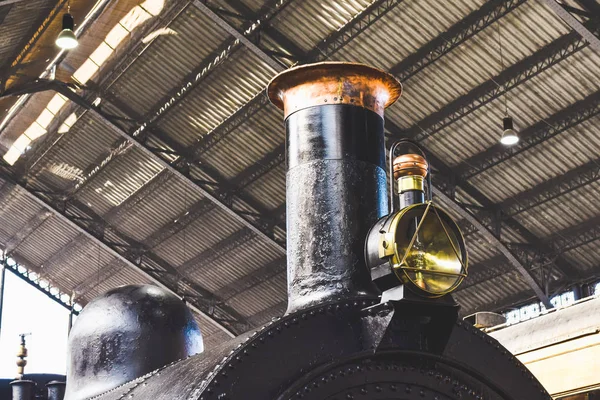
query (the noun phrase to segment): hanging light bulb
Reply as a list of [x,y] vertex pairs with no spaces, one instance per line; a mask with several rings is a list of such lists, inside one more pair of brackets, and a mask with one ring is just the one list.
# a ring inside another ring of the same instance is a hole
[[68,12],[63,15],[62,30],[58,36],[55,42],[57,46],[63,49],[68,50],[75,48],[78,44],[77,38],[74,32],[74,21],[73,17],[70,13],[70,6]]
[[514,129],[513,120],[511,116],[506,116],[503,120],[503,132],[502,136],[500,140],[501,143],[506,146],[510,146],[515,144],[519,142],[519,137],[517,133]]

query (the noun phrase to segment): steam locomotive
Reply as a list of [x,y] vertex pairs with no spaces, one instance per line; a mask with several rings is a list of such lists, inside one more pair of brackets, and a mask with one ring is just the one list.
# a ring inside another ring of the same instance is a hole
[[[548,393],[520,362],[491,337],[458,319],[458,307],[451,295],[469,272],[466,243],[455,221],[431,199],[430,170],[426,158],[415,143],[401,142],[392,146],[388,164],[384,140],[384,110],[400,97],[402,86],[392,75],[364,65],[345,63],[321,63],[291,68],[273,79],[266,90],[272,103],[284,111],[286,128],[288,308],[284,316],[221,345],[203,351],[201,333],[181,299],[153,286],[128,286],[112,290],[86,306],[70,333],[66,400],[168,399],[227,400],[460,399],[486,400],[549,399]],[[392,183],[388,194],[387,169]]]

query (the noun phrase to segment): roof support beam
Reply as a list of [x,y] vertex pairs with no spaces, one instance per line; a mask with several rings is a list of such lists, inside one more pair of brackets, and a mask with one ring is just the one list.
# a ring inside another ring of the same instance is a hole
[[507,259],[502,255],[499,255],[469,267],[469,274],[464,283],[460,285],[456,293],[458,293],[473,286],[498,278],[506,274],[512,270],[508,263]]
[[[24,281],[44,294],[49,298],[73,313],[77,315],[79,312],[72,309],[74,304],[71,304],[71,296],[66,293],[59,288],[48,285],[41,285],[39,275],[34,277],[29,269],[25,265],[21,266],[19,264],[20,261],[12,259],[16,262],[11,263],[7,258],[3,258],[2,262],[4,265],[5,270],[8,270]],[[64,301],[63,295],[67,295],[69,297],[69,301]],[[52,288],[59,289],[53,292]]]
[[598,240],[600,240],[600,217],[595,217],[576,226],[568,228],[555,234],[548,239],[555,255],[559,255]]
[[504,211],[506,215],[511,217],[539,206],[543,204],[594,182],[600,181],[600,159],[595,159],[562,175],[556,177],[540,184],[503,202],[500,206]]
[[[344,26],[330,35],[313,50],[304,56],[307,62],[315,62],[328,58],[361,33],[397,6],[403,0],[380,0],[374,2],[367,8],[358,14]],[[190,148],[191,157],[190,162],[199,161],[202,154],[240,126],[269,104],[269,100],[261,91],[227,118],[209,132],[199,141]]]
[[[19,192],[53,213],[55,217],[59,219],[80,233],[105,252],[116,258],[154,283],[179,297],[179,284],[181,283],[192,288],[206,299],[209,304],[205,305],[200,302],[190,302],[190,308],[210,321],[217,327],[232,337],[237,333],[241,333],[240,328],[234,328],[237,332],[217,321],[223,319],[214,313],[220,301],[211,298],[211,294],[192,283],[188,282],[174,271],[170,272],[173,268],[153,255],[146,255],[153,264],[159,265],[165,270],[162,272],[145,268],[142,262],[124,248],[108,244],[105,239],[101,239],[79,220],[75,220],[66,213],[56,208],[51,202],[40,195],[32,192],[23,185],[16,182],[12,182]],[[218,306],[229,319],[236,319],[236,313],[223,306]],[[11,182],[12,178],[9,171],[0,173],[4,180]],[[79,204],[76,206],[89,215],[94,212]],[[110,236],[119,236],[119,232],[115,231]],[[170,280],[163,273],[171,274]],[[246,321],[240,321],[246,327]],[[236,325],[228,324],[233,327]]]
[[456,171],[462,178],[467,180],[524,152],[547,140],[600,114],[600,90],[590,95],[584,99],[529,127],[523,130],[519,133],[521,140],[516,145],[509,147],[504,146],[499,143],[482,152],[475,155],[464,161],[456,167]]
[[52,216],[52,213],[46,210],[43,210],[34,216],[12,237],[6,242],[4,249],[5,253],[9,255],[24,241],[44,223],[48,219]]
[[[248,39],[247,35],[240,32],[217,14],[210,8],[198,0],[194,0],[192,4],[210,18],[214,22],[235,38],[268,65],[276,71],[280,71],[286,68],[286,66],[264,51],[255,43]],[[258,23],[262,23],[266,25],[266,22],[263,23],[259,18]],[[263,26],[262,29],[268,29],[267,26]]]
[[[140,119],[143,123],[132,132],[132,136],[137,138],[143,132],[152,128],[163,118],[167,111],[171,109],[182,100],[212,72],[216,67],[222,63],[236,50],[242,46],[241,37],[243,37],[244,42],[248,41],[252,45],[248,38],[257,33],[271,19],[275,16],[277,12],[288,4],[292,0],[270,0],[259,12],[262,17],[253,23],[249,24],[242,34],[236,31],[237,37],[233,40],[224,43],[195,69],[178,85],[174,89],[161,99],[157,103],[144,117]],[[273,61],[267,64],[272,68],[274,67],[270,64],[277,64],[275,71],[283,70],[285,67],[265,52],[264,56],[271,58]],[[206,10],[227,24],[227,22],[223,20],[209,8],[206,6]],[[257,48],[253,50],[262,52],[258,56],[262,58],[264,51]]]
[[441,200],[444,204],[455,212],[461,215],[471,224],[476,227],[481,235],[501,253],[505,256],[508,261],[522,276],[524,280],[532,289],[546,307],[553,308],[547,294],[531,273],[506,245],[499,240],[488,228],[481,223],[479,219],[461,206],[453,199],[446,195],[444,192],[434,188],[434,195]]
[[231,252],[239,246],[241,246],[256,237],[253,232],[247,229],[243,229],[236,232],[200,253],[183,264],[178,268],[181,273],[196,272],[210,265],[218,259],[224,257],[227,253]]
[[543,2],[550,8],[566,23],[574,30],[584,39],[590,44],[590,46],[600,53],[600,40],[596,34],[587,28],[576,18],[559,3],[555,0],[540,0]]
[[[460,21],[448,30],[452,35],[444,33],[431,41],[391,69],[392,73],[404,82],[428,65],[454,49],[462,43],[522,4],[525,0],[492,0]],[[320,61],[332,55],[357,36],[401,3],[402,0],[375,1],[367,8],[353,18],[346,26],[332,34],[307,55],[307,61]],[[210,132],[192,148],[193,157],[192,161],[198,161],[202,154],[254,115],[268,103],[268,99],[259,93],[252,99]]]
[[260,226],[251,218],[238,213],[231,205],[224,201],[217,195],[200,186],[192,180],[186,171],[186,165],[177,167],[171,160],[158,153],[149,150],[147,146],[128,133],[108,118],[103,112],[79,95],[67,88],[67,86],[56,81],[48,81],[46,90],[53,90],[60,93],[78,105],[93,113],[106,124],[106,126],[124,139],[129,141],[144,154],[155,161],[165,169],[180,179],[190,189],[195,191],[215,204],[231,217],[250,229],[281,253],[285,255],[285,247],[275,240]]
[[525,0],[490,0],[476,10],[432,40],[390,69],[390,72],[403,82],[409,79],[417,73],[425,68],[477,34],[527,1]]
[[492,101],[517,86],[529,80],[588,46],[588,44],[576,34],[570,33],[550,43],[530,56],[509,67],[497,76],[481,84],[466,94],[449,103],[438,111],[418,122],[408,129],[398,133],[399,137],[408,137],[414,140],[421,141],[433,135]]

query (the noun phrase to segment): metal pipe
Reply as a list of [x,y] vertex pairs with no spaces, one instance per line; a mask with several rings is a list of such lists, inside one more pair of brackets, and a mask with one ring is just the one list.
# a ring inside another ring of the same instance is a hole
[[278,75],[270,84],[268,90],[271,101],[284,110],[286,117],[286,148],[288,168],[286,182],[287,219],[288,313],[324,302],[343,298],[378,295],[365,263],[365,239],[370,228],[377,220],[388,212],[386,181],[383,110],[400,96],[401,85],[394,78],[383,72],[363,65],[342,63],[321,63],[295,68]]

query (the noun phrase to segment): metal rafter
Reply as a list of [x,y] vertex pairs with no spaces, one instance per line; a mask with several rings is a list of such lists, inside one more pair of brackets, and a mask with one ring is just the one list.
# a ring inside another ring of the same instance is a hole
[[531,272],[513,252],[503,243],[498,239],[494,233],[481,223],[479,219],[464,208],[442,191],[434,187],[434,195],[442,201],[444,205],[451,209],[455,212],[462,215],[469,223],[476,227],[481,235],[492,245],[497,248],[498,251],[503,254],[511,265],[520,273],[524,280],[534,291],[536,295],[548,308],[553,308],[546,293],[534,277]]
[[561,133],[582,123],[600,114],[600,91],[598,91],[546,119],[535,124],[525,129],[519,133],[521,139],[518,144],[508,147],[498,144],[495,145],[482,152],[475,155],[464,161],[456,167],[456,171],[465,179],[469,179],[522,153],[552,138]]
[[[224,42],[218,49],[205,59],[202,63],[183,79],[181,83],[156,103],[144,117],[140,120],[144,122],[132,132],[132,136],[136,137],[142,134],[144,131],[153,128],[163,118],[165,114],[181,101],[213,71],[216,67],[222,63],[236,50],[244,45],[237,36],[235,40]],[[237,35],[243,37],[244,42],[248,41],[248,38],[255,34],[267,24],[269,20],[275,16],[279,10],[286,6],[293,0],[270,0],[259,12],[262,18],[247,25],[242,33],[235,31]],[[252,48],[251,51],[260,51],[259,58],[265,56],[274,60],[274,57],[268,55],[261,50]],[[274,63],[278,64],[275,70],[281,70],[285,68],[277,61],[273,61],[267,65]],[[206,12],[210,12],[220,18],[209,7]],[[250,40],[248,44],[253,44]]]
[[[448,30],[449,34],[445,33],[433,39],[404,60],[392,68],[391,72],[404,82],[421,70],[445,54],[451,51],[468,39],[522,4],[525,0],[492,0],[457,23]],[[402,0],[378,1],[373,3],[349,22],[346,27],[333,33],[305,57],[310,61],[318,61],[328,58],[402,2]],[[192,161],[198,161],[203,153],[209,149],[268,104],[268,99],[259,93],[252,99],[205,136],[191,150],[194,154]]]
[[550,8],[568,25],[590,44],[590,46],[598,52],[600,52],[600,39],[597,35],[597,32],[594,32],[589,29],[576,18],[559,3],[555,0],[540,0],[543,2]]
[[460,119],[498,98],[505,93],[529,80],[588,46],[588,44],[575,33],[569,33],[555,40],[529,56],[504,70],[497,76],[479,85],[466,94],[452,101],[436,112],[426,117],[409,128],[398,133],[400,136],[412,138],[414,140],[421,141],[444,129]]
[[565,173],[540,184],[507,200],[503,201],[500,206],[504,211],[506,215],[512,217],[530,209],[534,208],[568,193],[600,180],[600,157]]
[[196,272],[201,270],[209,266],[228,253],[232,252],[236,248],[246,243],[255,237],[254,233],[245,228],[236,232],[235,232],[226,238],[211,246],[194,257],[187,261],[178,268],[181,273]]
[[[281,32],[269,24],[265,24],[261,31],[268,35],[283,51],[287,52],[286,58],[292,57],[297,61],[301,61],[304,53],[300,47]],[[239,0],[224,0],[228,5],[249,20],[260,20],[260,15],[256,13],[249,7]],[[255,40],[259,43],[260,42],[260,38]]]
[[17,249],[19,245],[23,242],[33,233],[48,219],[53,215],[48,210],[42,210],[35,215],[13,236],[5,243],[4,250],[6,254],[10,255],[13,251]]
[[[274,58],[272,54],[268,54],[253,41],[248,38],[245,34],[240,32],[209,7],[198,0],[194,0],[193,4],[214,22],[225,30],[231,35],[237,39],[246,47],[268,65],[275,70],[280,70],[287,67],[285,64]],[[249,16],[264,25],[260,29],[266,33],[281,46],[292,55],[299,56],[303,54],[302,50],[292,41],[280,32],[263,21],[259,14],[253,13],[251,9],[239,1],[226,0],[226,2],[244,15]],[[259,29],[256,34],[261,34]]]
[[265,282],[286,270],[286,261],[285,257],[282,257],[273,261],[230,283],[219,289],[216,294],[227,301],[230,299],[243,292],[249,290],[258,285]]
[[[259,171],[258,171],[254,173],[249,173],[248,176],[248,181],[246,182],[250,183],[251,181],[256,179],[260,174],[268,172],[268,168],[259,168]],[[282,155],[284,154],[281,151],[280,153],[275,155],[274,160],[275,161],[270,162],[269,165],[277,165],[278,161],[283,159]],[[173,104],[171,103],[167,106],[166,104],[159,108],[161,114],[165,112],[166,111],[165,107],[169,107]],[[189,85],[187,84],[183,87],[186,87],[186,90],[179,95],[180,100],[186,92],[187,94],[188,92]],[[136,132],[139,134],[140,132],[138,129],[133,135],[135,136]],[[360,31],[365,30],[364,24]],[[337,31],[336,36],[340,34],[341,33]],[[281,7],[282,3],[283,2],[279,2]],[[146,129],[146,127],[143,128]]]
[[459,293],[464,290],[480,284],[484,282],[490,281],[506,274],[511,271],[508,261],[503,255],[498,255],[469,267],[469,274],[464,283],[460,285],[456,293]]
[[[92,216],[92,223],[105,223],[95,213],[82,204],[72,201],[71,209],[60,210],[53,203],[51,199],[47,199],[41,194],[32,192],[23,185],[13,180],[7,167],[3,166],[0,174],[4,180],[11,183],[24,195],[50,211],[59,219],[83,235],[101,249],[140,273],[146,278],[180,297],[180,286],[188,287],[199,295],[184,295],[192,299],[189,307],[206,318],[219,328],[233,337],[236,333],[240,333],[249,326],[239,315],[216,298],[209,292],[199,287],[178,274],[175,269],[153,254],[145,254],[140,258],[138,244],[109,226],[105,226],[103,231],[107,233],[104,237],[99,237],[83,219],[76,219],[73,214],[83,213]],[[152,266],[160,266],[162,270],[145,267],[144,262],[146,257]],[[119,239],[122,243],[110,243],[105,237],[114,237]],[[233,323],[228,321],[239,321]]]
[[[91,112],[104,122],[107,127],[124,139],[129,141],[144,154],[155,161],[162,167],[179,178],[188,187],[214,203],[230,216],[250,229],[283,254],[285,254],[285,248],[278,242],[272,238],[271,234],[265,232],[264,228],[251,217],[245,216],[239,213],[233,206],[226,201],[222,200],[219,195],[212,192],[199,185],[194,179],[190,177],[188,165],[178,165],[164,155],[158,152],[150,150],[145,143],[142,143],[108,118],[96,107],[91,104],[81,96],[68,89],[67,86],[55,81],[49,81],[47,84],[47,90],[55,90],[85,109]],[[180,144],[178,150],[185,153],[185,149]],[[177,143],[168,143],[174,147]],[[220,182],[224,185],[225,183],[221,178]],[[161,139],[168,139],[166,136]]]
[[390,69],[390,72],[403,82],[409,79],[417,73],[445,55],[521,5],[527,0],[490,0],[478,9],[474,11],[457,23]]
[[[21,42],[16,48],[15,52],[11,56],[7,57],[6,62],[10,62],[10,64],[0,64],[3,70],[3,74],[0,78],[1,83],[0,90],[2,90],[8,78],[17,71],[22,62],[34,47],[37,42],[42,36],[45,31],[56,16],[65,5],[68,0],[54,0],[53,4],[45,8],[51,8],[47,15],[37,20]],[[22,0],[6,0],[4,1],[0,1],[0,7],[17,3]]]
[[554,250],[554,254],[558,255],[575,249],[598,240],[600,239],[600,216],[598,216],[575,226],[567,228],[551,236],[548,240],[552,249]]
[[[52,300],[69,310],[72,310],[73,304],[71,302],[71,296],[62,289],[56,286],[52,286],[49,282],[43,283],[41,282],[43,279],[35,269],[31,267],[33,263],[21,256],[11,257],[13,256],[3,256],[1,261],[6,269],[10,271],[30,285],[46,295]],[[67,297],[69,300],[65,301],[63,297]],[[76,315],[80,312],[73,310]],[[9,257],[13,262],[9,262]]]
[[[404,0],[380,0],[374,2],[368,7],[353,18],[344,26],[331,34],[303,57],[308,62],[314,62],[326,59],[332,55],[350,41],[376,22]],[[269,104],[269,99],[264,95],[264,91],[260,91],[255,96],[206,134],[196,143],[189,150],[192,155],[190,162],[197,162],[203,154],[217,143],[255,115],[259,111]]]

